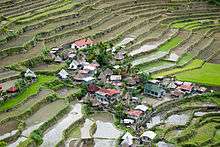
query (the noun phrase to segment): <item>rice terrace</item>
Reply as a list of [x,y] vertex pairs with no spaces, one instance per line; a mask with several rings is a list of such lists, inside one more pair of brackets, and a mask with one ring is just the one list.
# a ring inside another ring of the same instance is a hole
[[0,147],[133,147],[220,147],[220,0],[0,0]]

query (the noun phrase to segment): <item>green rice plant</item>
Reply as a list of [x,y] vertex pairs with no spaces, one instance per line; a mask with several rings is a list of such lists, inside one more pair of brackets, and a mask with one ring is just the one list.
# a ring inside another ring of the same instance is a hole
[[192,82],[199,83],[207,85],[212,85],[219,86],[220,84],[220,73],[219,75],[220,69],[220,65],[218,64],[209,63],[205,63],[202,67],[202,68],[192,70],[184,72],[175,75],[178,80],[188,81]]
[[10,109],[21,103],[27,99],[31,96],[37,94],[41,87],[46,83],[55,79],[57,78],[53,76],[38,75],[38,77],[37,81],[27,88],[22,92],[20,93],[15,97],[9,100],[2,104],[0,108],[0,112]]
[[171,39],[165,43],[161,46],[160,46],[159,50],[161,51],[168,52],[173,48],[174,48],[184,40],[180,37],[175,37]]
[[186,71],[191,70],[198,68],[199,68],[203,65],[204,61],[197,59],[194,60],[190,63],[182,67],[177,67],[173,69],[157,73],[152,76],[154,78],[162,76],[165,76],[172,75]]

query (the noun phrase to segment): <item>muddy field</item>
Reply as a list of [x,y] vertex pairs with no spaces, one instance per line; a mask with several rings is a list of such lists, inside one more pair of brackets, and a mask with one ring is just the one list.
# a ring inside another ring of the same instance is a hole
[[6,133],[10,133],[12,131],[17,129],[18,125],[18,121],[17,121],[13,120],[15,121],[10,121],[0,125],[0,136],[6,134]]

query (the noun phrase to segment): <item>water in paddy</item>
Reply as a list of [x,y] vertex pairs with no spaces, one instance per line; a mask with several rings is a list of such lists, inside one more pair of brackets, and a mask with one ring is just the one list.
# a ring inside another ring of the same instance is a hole
[[203,112],[197,111],[199,112],[195,112],[194,115],[194,116],[199,117],[200,117],[207,114],[214,113],[219,113],[220,111],[208,112]]
[[97,129],[93,137],[96,138],[111,139],[116,139],[121,135],[121,131],[120,131],[116,128],[115,127],[111,122],[108,122],[96,121]]
[[53,102],[45,106],[40,109],[30,117],[26,120],[25,119],[26,127],[24,131],[23,129],[22,135],[13,143],[9,145],[9,146],[13,147],[18,145],[21,142],[25,140],[26,140],[26,138],[30,136],[31,132],[39,128],[43,123],[47,121],[52,117],[53,117],[61,110],[65,107],[65,101],[63,100],[59,100],[54,102]]
[[186,114],[179,114],[181,115],[176,114],[174,115],[169,116],[165,122],[172,125],[185,125],[189,119],[189,116]]
[[45,106],[40,109],[25,121],[25,122],[27,126],[32,126],[30,125],[36,124],[41,122],[46,121],[50,118],[52,117],[65,107],[66,104],[64,100],[59,100],[54,102],[53,102]]
[[147,123],[147,128],[151,128],[158,124],[160,124],[162,122],[161,117],[162,116],[158,115],[153,117],[152,117],[149,123]]
[[104,139],[94,139],[95,145],[94,143],[94,147],[114,147],[116,144],[116,140],[112,139],[113,140],[110,139],[106,140],[108,139],[102,140]]
[[10,133],[12,131],[17,129],[18,123],[17,121],[9,121],[3,124],[0,124],[0,135],[5,135],[3,134]]
[[82,139],[91,138],[90,131],[90,129],[94,123],[95,122],[89,119],[86,119],[84,124],[82,128],[80,129],[81,133],[81,137]]
[[[83,142],[82,145],[84,147],[110,147],[115,146],[116,142],[116,139],[120,137],[121,134],[122,136],[122,132],[117,129],[113,124],[113,118],[111,114],[109,113],[101,112],[97,112],[99,113],[95,113],[90,119],[86,119],[85,123],[83,125],[80,129],[81,133],[80,134],[81,138],[88,137],[91,135],[87,136],[85,135],[88,135],[92,125],[94,124],[92,123],[96,123],[96,130],[92,137],[93,139],[93,141]],[[77,138],[71,138],[66,142],[66,146],[69,147],[75,147],[77,142]],[[80,139],[79,137],[78,140]]]
[[[61,120],[46,133],[43,138],[43,144],[40,146],[45,147],[52,147],[54,146],[62,139],[63,135],[63,131],[69,127],[72,124],[76,121],[83,117],[81,110],[81,104],[78,103],[71,106],[72,108],[70,112]],[[52,141],[51,139],[52,137]]]

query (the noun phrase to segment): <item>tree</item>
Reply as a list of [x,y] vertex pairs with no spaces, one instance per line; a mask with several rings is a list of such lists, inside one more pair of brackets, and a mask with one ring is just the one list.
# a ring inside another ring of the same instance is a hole
[[0,147],[6,147],[7,145],[7,143],[3,141],[0,141]]
[[118,119],[124,118],[125,116],[124,111],[124,107],[122,103],[120,102],[118,102],[115,106],[114,108],[115,112],[115,117]]
[[101,43],[98,45],[99,51],[97,55],[97,61],[101,66],[105,66],[108,65],[109,61],[110,61],[111,57],[107,52],[106,50],[107,46],[102,43]]
[[35,144],[39,145],[43,143],[43,138],[42,140],[43,135],[41,131],[36,130],[32,132],[30,136],[31,136],[31,140],[32,139],[37,143]]
[[2,33],[7,35],[9,31],[8,27],[6,26],[4,26],[1,31],[4,32]]
[[144,83],[145,83],[149,80],[151,79],[151,74],[149,73],[141,73],[140,76],[141,81]]
[[15,83],[16,88],[20,91],[24,88],[26,87],[27,83],[26,84],[25,80],[21,79],[19,80]]

